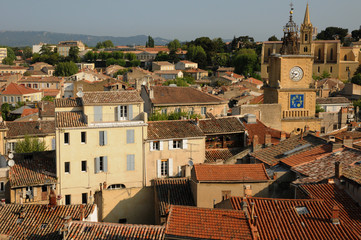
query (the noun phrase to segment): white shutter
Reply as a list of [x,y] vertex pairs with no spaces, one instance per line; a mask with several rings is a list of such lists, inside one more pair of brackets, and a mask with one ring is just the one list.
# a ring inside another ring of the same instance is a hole
[[161,160],[157,160],[157,178],[161,178]]
[[181,175],[181,166],[178,166],[178,172],[177,176],[180,177],[181,177],[182,173]]
[[173,140],[169,140],[168,142],[169,146],[169,150],[172,150],[173,148]]
[[162,151],[163,149],[163,141],[159,141],[159,150]]
[[182,142],[182,147],[183,149],[187,149],[187,139],[184,139]]
[[170,158],[168,160],[168,176],[171,177],[173,176],[173,160],[174,159]]
[[115,121],[120,121],[119,113],[120,115],[120,109],[119,108],[121,107],[117,106],[115,108]]
[[151,141],[150,143],[149,141],[150,151],[153,151],[153,141]]

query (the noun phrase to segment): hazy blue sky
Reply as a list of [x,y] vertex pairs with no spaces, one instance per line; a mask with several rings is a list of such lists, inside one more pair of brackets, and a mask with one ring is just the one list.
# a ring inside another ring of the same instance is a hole
[[[102,36],[131,36],[143,34],[170,39],[190,40],[203,36],[207,36],[211,38],[219,37],[230,39],[234,36],[247,35],[252,36],[259,41],[267,40],[268,37],[274,34],[280,38],[282,34],[282,27],[288,20],[289,5],[290,1],[286,0],[185,0],[178,1],[170,0],[65,0],[58,1],[52,0],[0,0],[1,11],[0,18],[0,30],[41,31],[46,31],[64,33],[75,33]],[[311,19],[314,26],[321,30],[328,26],[334,26],[347,28],[351,31],[360,27],[361,23],[361,0],[309,0]],[[295,20],[299,25],[303,19],[307,0],[293,0],[295,9],[294,14]]]

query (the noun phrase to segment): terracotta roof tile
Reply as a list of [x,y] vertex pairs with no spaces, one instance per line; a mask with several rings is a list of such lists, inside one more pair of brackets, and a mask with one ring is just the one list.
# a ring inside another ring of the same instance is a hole
[[[55,207],[54,209],[48,208],[48,205],[29,204],[25,205],[17,204],[7,204],[0,207],[0,234],[5,234],[9,235],[14,239],[46,239],[61,240],[64,238],[59,233],[59,229],[62,228],[64,221],[64,217],[70,216],[74,219],[80,219],[80,205],[60,205]],[[85,206],[85,212],[84,216],[87,217],[92,213],[93,213],[96,206],[90,204]],[[18,222],[20,211],[24,211],[25,215],[22,222]]]
[[138,91],[109,91],[105,92],[102,91],[98,92],[84,92],[84,96],[82,98],[84,106],[85,105],[101,104],[112,103],[135,103],[143,102],[143,101]]
[[68,127],[83,127],[87,126],[87,122],[86,117],[82,112],[57,112],[56,115],[56,126],[57,128]]
[[171,178],[167,179],[155,179],[154,182],[156,196],[159,203],[160,216],[165,216],[167,213],[171,205],[176,205],[195,206],[190,186],[189,179],[185,178]]
[[325,98],[317,98],[316,100],[316,104],[346,104],[344,103],[349,104],[351,105],[351,103],[347,98],[343,97],[329,97]]
[[353,181],[361,185],[361,165],[356,165],[348,169],[344,170],[342,175],[343,177]]
[[70,223],[69,231],[65,239],[72,240],[84,240],[95,239],[99,240],[112,239],[125,239],[148,240],[164,240],[164,226],[141,225],[119,224],[111,223],[89,222],[85,222],[75,221]]
[[178,87],[158,86],[154,86],[150,88],[154,90],[154,97],[155,98],[151,99],[152,103],[157,105],[168,104],[194,104],[209,103],[213,103],[218,104],[227,102],[225,100],[216,96],[210,94],[204,93],[194,88],[188,87]]
[[63,107],[79,107],[83,106],[81,98],[63,98],[61,99],[56,99],[54,100],[55,106],[56,108]]
[[199,122],[199,126],[201,129],[206,135],[211,134],[233,133],[238,132],[243,132],[244,128],[240,121],[235,117],[223,117],[221,118],[200,119]]
[[29,108],[31,109],[24,109],[24,110],[21,115],[21,117],[23,117],[33,114],[38,113],[39,109],[35,109]]
[[53,184],[57,183],[56,172],[56,158],[55,151],[47,151],[43,152],[34,153],[31,155],[32,157],[30,160],[23,157],[30,154],[15,154],[14,158],[15,164],[10,170],[9,178],[11,188],[15,187],[30,186],[48,184],[46,185]]
[[240,211],[217,209],[211,209],[191,207],[181,206],[176,206],[172,205],[166,226],[165,234],[167,239],[216,239],[220,240],[239,239],[253,239],[251,228],[244,212]]
[[250,100],[249,104],[263,104],[264,100],[264,94],[261,95],[256,97],[251,100]]
[[294,167],[298,165],[313,161],[320,157],[324,156],[332,151],[332,144],[323,144],[325,145],[320,145],[309,150],[298,154],[293,155],[289,157],[282,159],[281,162],[291,167]]
[[195,179],[198,181],[235,181],[239,182],[260,181],[267,181],[270,179],[266,172],[265,168],[263,164],[229,164],[223,165],[201,164],[195,164],[194,167]]
[[55,117],[55,103],[53,102],[43,101],[41,102],[40,102],[38,106],[39,108],[39,115],[42,117]]
[[263,81],[253,78],[249,78],[242,80],[256,85],[263,85]]
[[55,134],[55,121],[20,121],[18,122],[15,121],[11,122],[6,122],[6,125],[9,130],[8,129],[7,137],[10,138],[18,137],[27,135],[32,136],[39,136],[44,135]]
[[205,162],[208,163],[213,163],[217,161],[218,160],[222,160],[224,161],[236,155],[242,151],[242,148],[232,148],[228,149],[206,149],[205,154],[206,158]]
[[148,121],[148,139],[152,140],[157,139],[167,139],[182,138],[201,137],[205,136],[199,127],[197,127],[193,121],[187,120],[174,120],[170,121]]
[[[37,82],[54,83],[58,83],[62,82],[62,78],[51,76],[47,77],[25,77],[19,80],[18,83]],[[43,72],[39,71],[43,74],[45,73]]]
[[44,96],[48,96],[55,97],[60,93],[60,90],[56,89],[44,89],[42,90],[44,95]]
[[22,95],[36,93],[40,92],[40,91],[33,89],[22,86],[14,83],[10,83],[5,89],[6,90],[3,90],[1,94],[4,95]]

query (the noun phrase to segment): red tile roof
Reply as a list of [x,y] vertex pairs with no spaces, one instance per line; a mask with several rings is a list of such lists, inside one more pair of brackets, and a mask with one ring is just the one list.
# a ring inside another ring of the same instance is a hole
[[55,106],[56,108],[63,107],[79,107],[83,106],[81,98],[63,98],[61,99],[56,99],[54,100]]
[[22,95],[36,93],[40,92],[40,91],[33,89],[22,86],[14,83],[10,83],[1,94],[4,95]]
[[194,176],[196,180],[201,182],[203,181],[205,182],[209,181],[213,182],[224,181],[248,182],[255,181],[267,181],[270,179],[267,173],[263,164],[227,164],[223,165],[201,164],[196,164],[193,169],[194,171]]
[[54,89],[43,89],[44,96],[48,96],[55,97],[60,93],[60,90]]
[[65,127],[83,127],[87,126],[87,122],[86,117],[83,113],[83,112],[78,111],[80,112],[57,112],[56,115],[56,120],[55,120],[57,129],[58,128]]
[[164,240],[164,226],[141,225],[119,224],[111,223],[89,222],[85,222],[75,221],[70,223],[69,231],[65,239],[68,240],[84,240],[95,239],[99,240],[112,239],[125,239],[148,240]]
[[165,232],[166,236],[166,239],[217,239],[219,240],[240,239],[244,240],[249,239],[254,239],[249,223],[243,211],[237,211],[229,210],[198,208],[194,207],[178,206],[173,205],[170,210]]
[[183,104],[187,105],[202,104],[202,103],[207,104],[212,103],[217,104],[226,103],[226,100],[216,96],[210,94],[204,93],[194,88],[188,87],[178,87],[158,86],[154,86],[150,88],[152,88],[154,92],[154,98],[150,99],[152,103],[156,105],[171,104]]
[[190,186],[189,179],[185,178],[170,178],[168,179],[155,179],[153,183],[154,183],[156,198],[158,202],[159,206],[159,210],[160,216],[165,216],[167,213],[171,205],[195,206],[192,193]]
[[348,169],[345,169],[342,174],[343,177],[352,181],[356,182],[356,183],[361,185],[361,165],[354,165],[354,166]]
[[[310,184],[306,185],[301,185],[300,188],[302,190],[311,198],[316,199],[322,199],[330,210],[335,205],[339,207],[340,211],[340,224],[342,228],[345,228],[345,232],[348,232],[343,237],[337,239],[361,239],[361,209],[359,205],[343,190],[339,188],[334,184]],[[351,235],[351,237],[349,238],[346,237]]]
[[[29,204],[25,205],[15,204],[7,204],[0,207],[0,234],[6,234],[12,236],[13,239],[46,239],[59,240],[63,239],[59,233],[59,229],[62,228],[64,221],[64,217],[70,216],[74,219],[79,219],[81,214],[80,211],[80,205],[62,205],[57,206],[53,209],[48,208],[47,205]],[[90,205],[85,205],[85,212],[84,216],[87,218],[89,214],[93,213],[96,206],[88,204]],[[18,222],[20,211],[26,212],[22,222]]]
[[236,155],[242,151],[242,148],[232,148],[228,149],[206,149],[205,154],[206,158],[205,162],[208,163],[213,163],[217,161],[218,160],[222,160],[224,161]]
[[[263,198],[249,197],[244,200],[247,202],[249,216],[252,216],[252,204],[254,204],[254,216],[257,216],[256,226],[259,232],[260,238],[265,240],[272,239],[297,239],[301,240],[306,239],[360,239],[361,235],[351,230],[352,227],[346,222],[341,221],[340,224],[334,225],[331,221],[331,216],[332,206],[328,205],[324,200],[314,199],[281,199]],[[242,202],[243,198],[237,197],[232,197],[227,201],[230,201],[231,205],[234,210],[242,210]],[[357,228],[360,228],[361,224],[358,224]],[[297,210],[299,207],[300,211]]]
[[309,162],[310,162],[319,158],[326,155],[332,151],[332,144],[323,144],[325,145],[320,145],[309,150],[298,154],[293,155],[289,157],[282,159],[281,162],[291,167],[295,167],[295,166]]
[[83,104],[86,105],[106,104],[108,103],[112,104],[123,103],[138,103],[143,102],[143,100],[140,96],[139,92],[137,91],[101,91],[97,92],[84,92],[84,96],[82,98]]
[[7,133],[7,138],[12,138],[26,136],[24,135],[33,136],[39,136],[55,134],[55,122],[53,121],[47,121],[43,120],[45,121],[22,121],[16,122],[18,121],[6,122],[6,123],[7,128],[9,129]]
[[199,126],[203,132],[207,135],[217,134],[232,133],[240,133],[244,131],[244,128],[238,118],[234,117],[224,117],[220,118],[216,118],[200,119],[199,122]]
[[44,117],[55,117],[55,104],[56,103],[47,101],[43,101],[38,104],[39,112],[39,116]]
[[263,104],[264,100],[264,94],[261,95],[256,97],[251,100],[250,100],[249,104]]
[[21,117],[23,117],[33,114],[38,113],[39,109],[35,109],[29,108],[31,109],[24,109],[23,114],[22,112]]
[[242,81],[246,81],[253,84],[258,85],[263,85],[263,81],[253,78],[247,78],[249,79],[245,79]]
[[204,134],[198,126],[196,126],[194,122],[189,120],[173,120],[169,121],[148,121],[148,140],[163,139],[188,138],[196,137],[198,138],[206,136]]

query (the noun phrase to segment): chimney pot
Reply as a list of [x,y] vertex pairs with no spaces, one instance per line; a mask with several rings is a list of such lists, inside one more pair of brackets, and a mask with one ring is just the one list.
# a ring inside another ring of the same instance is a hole
[[339,212],[340,210],[338,206],[336,205],[334,205],[332,209],[332,216],[331,220],[333,224],[338,224],[340,223],[339,218]]
[[83,221],[85,217],[85,211],[83,203],[81,206],[80,204],[80,221]]
[[105,181],[103,184],[103,189],[107,189],[107,183]]
[[316,133],[315,133],[317,137],[320,137],[320,131],[316,131]]
[[254,134],[252,143],[253,151],[254,152],[260,149],[261,148],[259,144],[259,140],[257,135],[255,135]]
[[282,130],[280,139],[281,141],[286,140],[286,133],[283,131]]
[[341,162],[337,161],[339,162],[335,162],[335,177],[338,179],[340,179],[342,175],[342,166]]
[[265,146],[271,146],[272,144],[272,136],[269,134],[265,134]]
[[52,188],[49,195],[49,203],[50,207],[55,207],[57,204],[57,198],[54,190]]

